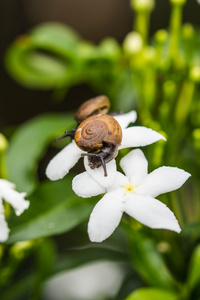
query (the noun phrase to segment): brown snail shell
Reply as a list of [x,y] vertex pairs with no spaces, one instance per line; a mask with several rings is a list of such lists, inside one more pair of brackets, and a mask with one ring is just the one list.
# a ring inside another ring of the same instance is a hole
[[78,109],[75,115],[74,114],[74,119],[79,123],[80,123],[89,117],[95,115],[102,114],[106,114],[109,110],[110,106],[110,102],[108,98],[106,96],[102,95],[88,100],[83,103]]
[[99,150],[103,147],[104,143],[111,144],[115,145],[117,148],[121,144],[122,136],[122,132],[121,128],[119,124],[115,119],[115,118],[109,115],[96,115],[88,118],[81,123],[76,130],[74,138],[76,143],[78,147],[84,151],[90,152],[94,152]]

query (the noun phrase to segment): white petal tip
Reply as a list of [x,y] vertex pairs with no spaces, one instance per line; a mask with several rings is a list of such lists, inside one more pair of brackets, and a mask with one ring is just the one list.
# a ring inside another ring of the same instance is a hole
[[64,176],[68,174],[68,171],[65,170],[64,174],[58,171],[60,170],[58,168],[56,172],[56,168],[54,168],[51,166],[51,162],[50,162],[46,169],[46,172],[45,173],[48,179],[51,179],[49,180],[54,181],[59,180],[64,178]]
[[173,216],[173,220],[172,218],[171,221],[168,222],[172,224],[170,224],[159,227],[155,226],[154,229],[161,229],[166,230],[173,231],[177,233],[180,233],[182,229],[181,229],[177,220],[173,213],[172,212]]
[[16,209],[15,212],[17,216],[20,216],[24,211],[25,210],[29,208],[30,204],[31,203],[27,200],[24,200],[23,205],[24,206],[19,209]]
[[172,168],[178,171],[179,173],[179,178],[180,180],[182,174],[182,184],[179,186],[181,186],[186,182],[189,177],[191,177],[191,174],[188,172],[182,169],[181,169],[174,167],[167,167],[169,168],[173,169]]
[[4,227],[3,230],[1,228],[0,233],[0,243],[3,243],[8,239],[10,230],[7,226],[7,223],[6,226],[2,226]]
[[185,171],[187,178],[187,179],[192,176],[191,175],[190,173]]
[[78,176],[77,178],[78,175],[73,179],[72,184],[72,189],[77,196],[80,197],[85,198],[89,198],[93,196],[88,194],[87,194],[83,191],[82,186],[79,186],[79,182],[77,185],[77,180]]
[[83,172],[75,177],[74,178],[72,182],[72,188],[75,193],[80,197],[85,198],[89,198],[93,196],[97,196],[98,195],[106,192],[106,190],[95,181],[87,172]]
[[8,237],[8,236],[4,237],[0,237],[0,243],[3,243],[7,241]]
[[129,114],[130,117],[132,122],[135,122],[137,118],[137,114],[136,111],[130,111]]
[[92,237],[89,235],[89,238],[91,242],[100,243],[104,241],[103,239],[99,239]]
[[174,226],[170,226],[168,227],[169,226],[160,227],[154,226],[156,227],[153,226],[150,228],[155,229],[166,230],[176,232],[176,233],[180,233],[182,230],[179,225],[178,223],[176,224],[172,225]]
[[165,228],[168,230],[173,231],[177,233],[180,233],[182,229],[181,229],[177,220],[174,215],[174,224],[170,224],[172,225],[168,227],[170,228]]
[[66,175],[68,174],[70,169],[75,165],[81,156],[82,150],[77,147],[75,142],[73,141],[69,144],[59,152],[58,151],[57,155],[52,158],[47,166],[46,171],[46,175],[49,179],[53,181],[61,179]]
[[166,137],[160,133],[153,130],[151,130],[155,132],[155,135],[156,141],[163,140],[163,141],[167,141]]
[[55,181],[63,178],[65,176],[60,176],[57,174],[51,174],[47,172],[46,173],[47,178],[51,180],[51,181]]
[[168,229],[177,233],[180,233],[182,230],[178,224],[176,224],[178,225],[173,227],[175,228],[170,228]]
[[99,232],[93,231],[92,228],[88,228],[88,233],[89,239],[91,242],[100,243],[107,239],[109,236],[110,238],[110,234],[106,235],[103,234]]

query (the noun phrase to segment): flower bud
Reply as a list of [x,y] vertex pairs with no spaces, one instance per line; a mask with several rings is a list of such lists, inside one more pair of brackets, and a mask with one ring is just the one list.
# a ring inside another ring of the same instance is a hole
[[77,47],[77,57],[78,57],[83,60],[91,59],[96,58],[96,48],[92,42],[83,41],[79,43]]
[[4,152],[6,150],[8,146],[8,142],[6,138],[3,134],[0,133],[0,152]]
[[170,0],[171,4],[176,5],[180,5],[180,6],[185,4],[186,0]]
[[132,0],[131,3],[132,8],[136,11],[151,11],[153,10],[155,5],[155,1],[153,0]]
[[196,65],[194,66],[190,69],[189,76],[192,81],[196,82],[200,82],[200,65]]
[[157,248],[160,253],[169,253],[171,251],[171,247],[169,243],[165,241],[160,241],[162,242],[158,243]]
[[18,242],[13,245],[11,249],[11,253],[18,259],[23,259],[25,256],[26,252],[30,250],[33,246],[34,245],[33,241],[20,241],[22,242]]
[[154,39],[155,37],[155,42],[158,44],[164,44],[168,38],[169,35],[167,31],[163,29],[159,30],[155,33]]
[[189,40],[193,38],[194,38],[195,34],[195,32],[194,28],[191,24],[187,23],[183,25],[182,30],[182,35],[184,39]]
[[119,57],[120,53],[120,47],[117,41],[113,38],[105,38],[101,43],[99,46],[99,50],[101,53],[103,55],[108,58],[113,59]]
[[145,47],[145,48],[143,52],[144,61],[147,63],[154,63],[155,61],[156,56],[156,52],[154,48],[152,46],[149,46]]
[[130,32],[125,38],[123,45],[124,52],[128,55],[133,55],[138,53],[142,50],[143,46],[143,42],[142,38],[140,34],[136,32]]

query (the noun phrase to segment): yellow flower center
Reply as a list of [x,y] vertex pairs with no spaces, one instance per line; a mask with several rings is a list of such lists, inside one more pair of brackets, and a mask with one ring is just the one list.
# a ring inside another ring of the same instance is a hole
[[130,183],[124,186],[125,193],[133,193],[133,192],[135,188],[133,184]]

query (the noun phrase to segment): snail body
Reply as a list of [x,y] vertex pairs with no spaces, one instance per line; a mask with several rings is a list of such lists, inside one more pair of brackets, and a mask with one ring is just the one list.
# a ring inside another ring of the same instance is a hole
[[68,136],[75,140],[77,146],[81,149],[88,153],[84,153],[80,156],[88,156],[89,166],[93,169],[103,166],[104,172],[104,176],[107,176],[106,163],[110,161],[115,158],[118,152],[118,147],[120,146],[122,139],[122,132],[121,128],[119,124],[113,116],[107,115],[110,105],[109,99],[105,96],[98,96],[87,101],[82,104],[77,111],[74,117],[78,124],[77,128],[74,128],[71,132],[66,131],[64,135],[56,140],[59,140]]

